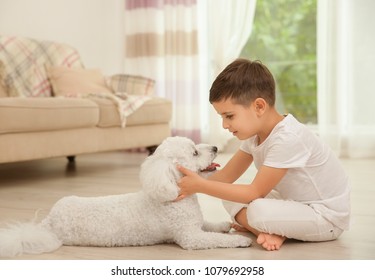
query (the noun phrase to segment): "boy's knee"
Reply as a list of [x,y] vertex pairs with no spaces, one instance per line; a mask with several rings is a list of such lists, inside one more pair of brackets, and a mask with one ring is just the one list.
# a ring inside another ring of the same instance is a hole
[[247,205],[239,203],[232,202],[223,200],[222,202],[225,209],[231,217],[232,221],[236,223],[235,217],[241,210],[242,209],[247,207]]
[[262,199],[257,199],[253,201],[252,201],[247,208],[247,213],[246,211],[247,217],[248,225],[255,229],[259,230],[263,229],[263,227],[265,219],[264,215],[265,213],[264,204]]

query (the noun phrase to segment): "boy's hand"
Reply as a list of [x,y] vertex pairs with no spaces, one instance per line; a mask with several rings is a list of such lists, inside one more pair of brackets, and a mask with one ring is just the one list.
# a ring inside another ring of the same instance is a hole
[[180,188],[180,192],[178,197],[174,200],[177,201],[181,200],[186,197],[197,192],[198,192],[200,183],[204,179],[201,177],[196,173],[190,170],[179,165],[177,165],[177,169],[184,175],[177,183],[177,184]]

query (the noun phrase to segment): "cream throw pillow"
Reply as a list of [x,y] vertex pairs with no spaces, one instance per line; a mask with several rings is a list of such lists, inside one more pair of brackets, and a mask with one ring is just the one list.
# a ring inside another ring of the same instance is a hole
[[96,69],[85,69],[71,68],[60,66],[47,67],[47,73],[49,78],[52,85],[53,93],[54,96],[73,96],[81,94],[91,94],[108,93],[113,92],[106,86],[105,79],[100,70]]

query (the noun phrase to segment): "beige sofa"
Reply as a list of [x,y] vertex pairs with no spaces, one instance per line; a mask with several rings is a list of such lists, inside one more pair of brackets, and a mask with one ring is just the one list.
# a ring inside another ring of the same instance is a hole
[[[4,163],[56,157],[67,157],[71,160],[76,156],[82,154],[142,147],[156,146],[171,133],[169,125],[172,113],[172,106],[169,100],[153,96],[148,85],[148,96],[136,110],[126,117],[126,125],[122,127],[122,117],[118,105],[112,99],[94,95],[89,97],[85,95],[61,96],[55,97],[54,88],[49,77],[44,77],[44,82],[35,82],[35,77],[42,76],[38,71],[45,73],[46,67],[57,66],[79,69],[84,69],[81,62],[73,61],[66,64],[67,52],[61,51],[61,45],[57,43],[21,38],[0,36],[0,163]],[[37,91],[30,90],[30,78],[34,84],[43,85],[48,90],[39,95],[32,95]],[[24,49],[26,43],[29,50],[19,62],[15,63],[15,57],[19,56],[16,50]],[[55,56],[63,53],[63,59],[54,60],[45,52],[46,46],[50,46]],[[131,91],[139,87],[129,84],[121,85]],[[44,43],[42,55],[38,47],[39,43]],[[25,65],[31,65],[32,71],[24,71]],[[63,46],[77,54],[73,48]],[[144,81],[149,79],[140,77],[134,77]],[[140,94],[138,91],[129,94]],[[39,58],[46,55],[46,59]],[[27,62],[22,62],[24,58]],[[30,57],[32,62],[28,61]]]

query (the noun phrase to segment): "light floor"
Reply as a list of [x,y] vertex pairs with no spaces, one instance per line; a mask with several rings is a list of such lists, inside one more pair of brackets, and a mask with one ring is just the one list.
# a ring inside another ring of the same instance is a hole
[[[184,250],[173,244],[166,244],[142,247],[103,248],[89,247],[74,247],[64,246],[54,252],[40,255],[23,255],[15,259],[82,259],[111,260],[116,259],[131,260],[154,259],[195,259],[199,260],[206,259],[250,260],[301,259],[312,260],[316,259],[346,260],[355,259],[360,260],[375,259],[375,160],[342,160],[342,161],[351,179],[352,185],[352,208],[353,224],[351,230],[345,233],[336,241],[317,243],[307,243],[295,241],[287,241],[279,251],[269,252],[264,250],[254,241],[252,246],[248,248],[201,250],[194,251]],[[37,209],[44,209],[38,213],[40,218],[45,216],[50,208],[57,200],[66,195],[97,196],[135,192],[140,188],[138,177],[139,167],[146,155],[141,153],[112,152],[79,156],[75,165],[69,165],[64,158],[7,164],[0,164],[0,225],[12,220],[25,221],[33,218]],[[229,219],[219,200],[199,194],[203,214],[208,221],[222,221]],[[220,154],[215,161],[223,165],[229,158],[230,154]],[[249,170],[240,180],[251,179],[255,170]]]

